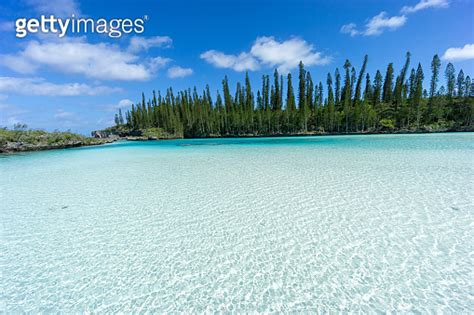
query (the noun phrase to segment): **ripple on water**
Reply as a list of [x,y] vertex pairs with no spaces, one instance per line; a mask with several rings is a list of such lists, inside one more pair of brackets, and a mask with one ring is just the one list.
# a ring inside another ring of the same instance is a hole
[[473,143],[472,134],[384,136],[240,140],[219,139],[148,144],[122,144],[98,149],[54,151],[0,159],[2,201],[0,217],[2,221],[0,302],[1,312],[188,312],[314,312],[322,310],[336,312],[474,312],[473,261]]

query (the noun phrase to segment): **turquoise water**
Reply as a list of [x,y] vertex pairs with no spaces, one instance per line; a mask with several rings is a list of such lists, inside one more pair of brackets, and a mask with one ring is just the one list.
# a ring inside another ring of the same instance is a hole
[[1,253],[0,312],[159,312],[310,312],[319,311],[474,312],[474,154],[474,133],[453,134],[348,136],[286,138],[184,140],[153,142],[123,142],[104,146],[31,153],[0,157],[1,219]]

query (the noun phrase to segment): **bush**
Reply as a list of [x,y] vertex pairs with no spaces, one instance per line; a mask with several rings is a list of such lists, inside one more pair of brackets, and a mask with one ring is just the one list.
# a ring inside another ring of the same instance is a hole
[[379,122],[382,128],[382,129],[386,129],[391,130],[395,129],[395,125],[392,119],[381,119],[380,122]]
[[150,128],[142,130],[142,133],[144,137],[155,139],[159,139],[163,137],[163,130],[160,128]]

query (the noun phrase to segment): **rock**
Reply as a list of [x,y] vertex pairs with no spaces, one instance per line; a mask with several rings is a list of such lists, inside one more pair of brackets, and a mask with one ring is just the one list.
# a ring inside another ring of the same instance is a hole
[[106,138],[110,136],[110,133],[106,131],[102,130],[91,131],[91,136],[95,138]]

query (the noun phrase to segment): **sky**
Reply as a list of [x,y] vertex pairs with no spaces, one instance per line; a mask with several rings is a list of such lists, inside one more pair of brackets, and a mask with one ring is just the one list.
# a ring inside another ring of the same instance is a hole
[[[297,63],[302,60],[307,70],[311,71],[313,81],[325,83],[327,73],[341,67],[347,58],[358,70],[366,53],[369,57],[367,71],[373,76],[378,68],[384,73],[388,63],[393,61],[396,72],[401,71],[407,50],[412,53],[411,68],[421,62],[427,79],[432,56],[437,53],[442,59],[442,71],[450,61],[458,72],[461,68],[468,75],[474,77],[474,0],[407,0],[393,1],[371,0],[350,1],[268,0],[208,0],[200,1],[166,0],[103,1],[87,0],[5,0],[0,3],[0,126],[10,127],[16,123],[26,123],[30,128],[69,130],[83,134],[112,125],[115,112],[120,108],[125,111],[134,103],[140,101],[142,92],[149,97],[153,90],[164,92],[170,86],[175,91],[196,86],[200,92],[208,83],[212,91],[220,90],[223,77],[227,74],[232,88],[249,73],[254,91],[260,88],[262,74],[272,74],[275,67],[283,74],[290,72],[297,78]],[[56,18],[71,18],[74,13],[75,18],[106,19],[144,19],[143,32],[130,32],[115,39],[105,34],[68,31],[65,36],[43,32],[31,33],[21,38],[17,37],[15,21],[52,15]],[[442,76],[440,84],[445,84]]]

